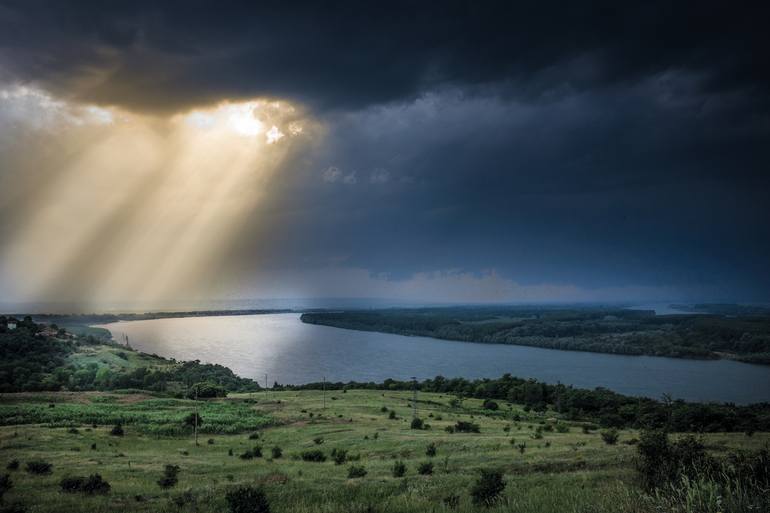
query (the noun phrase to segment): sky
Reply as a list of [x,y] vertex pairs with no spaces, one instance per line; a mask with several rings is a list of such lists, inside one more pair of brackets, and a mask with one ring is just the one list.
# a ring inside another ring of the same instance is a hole
[[94,309],[111,302],[130,301],[150,306],[164,301],[357,297],[433,303],[514,303],[702,301],[767,302],[770,296],[770,36],[765,26],[770,8],[719,2],[369,2],[122,2],[0,0],[0,302],[62,301]]

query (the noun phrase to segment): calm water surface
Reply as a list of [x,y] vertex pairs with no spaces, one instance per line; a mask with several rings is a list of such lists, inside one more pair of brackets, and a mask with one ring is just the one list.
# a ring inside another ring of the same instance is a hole
[[256,379],[263,383],[267,373],[269,383],[297,384],[320,381],[324,375],[328,381],[382,381],[387,378],[404,379],[414,376],[423,379],[437,376],[474,378],[499,377],[505,373],[552,383],[559,382],[585,388],[604,387],[626,394],[658,398],[665,393],[687,400],[745,403],[770,401],[770,367],[746,364],[727,360],[705,361],[639,356],[627,356],[554,350],[498,344],[479,344],[347,330],[301,323],[298,314],[272,314],[266,315],[180,318],[121,322],[104,325],[120,341],[125,333],[134,349],[182,360],[195,360],[227,366],[239,375]]

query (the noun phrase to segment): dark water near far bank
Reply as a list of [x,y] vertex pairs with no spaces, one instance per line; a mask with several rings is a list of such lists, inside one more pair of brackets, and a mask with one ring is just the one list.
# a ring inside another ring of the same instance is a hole
[[133,348],[181,360],[198,360],[225,365],[241,376],[257,379],[263,384],[266,373],[269,383],[295,384],[320,381],[324,375],[328,381],[382,381],[387,378],[406,379],[415,376],[420,379],[437,376],[475,378],[498,377],[506,373],[553,383],[559,382],[585,388],[605,387],[624,394],[660,398],[664,392],[685,400],[745,403],[770,401],[770,367],[724,360],[708,361],[564,351],[509,345],[464,343],[427,338],[354,331],[301,323],[298,314],[268,314],[268,315],[178,318],[122,322],[105,325],[119,341],[127,334]]

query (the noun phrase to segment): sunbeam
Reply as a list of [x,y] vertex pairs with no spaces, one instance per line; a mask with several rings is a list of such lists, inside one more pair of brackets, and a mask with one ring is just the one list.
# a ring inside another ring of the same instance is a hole
[[92,113],[46,97],[36,107],[57,110],[45,127],[56,132],[55,137],[68,141],[91,137],[91,144],[77,146],[82,150],[60,165],[49,163],[35,172],[45,175],[45,188],[19,221],[11,242],[3,246],[2,263],[6,275],[15,276],[16,296],[30,298],[55,297],[85,305],[128,298],[148,303],[199,292],[198,284],[207,264],[224,252],[237,232],[242,220],[258,203],[271,176],[291,150],[309,139],[311,131],[302,129],[308,123],[295,107],[285,102],[258,100],[239,103],[224,102],[209,109],[201,109],[167,118],[147,117],[104,110],[114,122],[103,123],[104,117],[75,119],[71,111]]

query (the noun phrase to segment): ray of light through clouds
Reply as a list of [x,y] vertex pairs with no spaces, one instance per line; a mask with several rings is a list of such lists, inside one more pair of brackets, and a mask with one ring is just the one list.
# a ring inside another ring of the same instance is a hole
[[[12,228],[5,231],[0,262],[4,294],[19,300],[59,299],[94,305],[111,301],[138,301],[148,305],[163,299],[206,295],[205,279],[244,221],[261,199],[266,185],[289,151],[319,132],[300,110],[287,102],[261,100],[230,102],[165,117],[142,116],[115,109],[68,103],[38,89],[18,87],[0,92],[3,119],[12,127],[2,132],[7,144],[29,144],[29,154],[19,156],[25,175],[9,173],[1,175],[3,212],[13,212]],[[42,160],[34,153],[47,146],[51,154]]]

